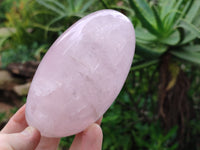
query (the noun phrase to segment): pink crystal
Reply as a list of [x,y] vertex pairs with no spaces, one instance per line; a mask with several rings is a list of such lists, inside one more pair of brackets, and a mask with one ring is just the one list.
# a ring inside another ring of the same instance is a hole
[[50,137],[62,137],[72,135],[82,131],[102,116],[114,101],[119,93],[127,77],[133,58],[135,46],[135,37],[133,25],[129,19],[119,12],[112,10],[102,10],[91,14],[81,19],[62,34],[51,47],[42,60],[36,72],[28,94],[26,109],[26,117],[28,124],[37,128],[43,136]]

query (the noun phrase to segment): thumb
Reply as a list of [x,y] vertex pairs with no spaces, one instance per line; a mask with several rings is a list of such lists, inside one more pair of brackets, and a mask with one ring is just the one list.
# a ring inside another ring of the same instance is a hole
[[39,144],[40,138],[40,134],[38,130],[32,127],[27,127],[25,130],[19,133],[9,134],[0,134],[0,150],[2,145],[4,150],[34,150],[37,146]]

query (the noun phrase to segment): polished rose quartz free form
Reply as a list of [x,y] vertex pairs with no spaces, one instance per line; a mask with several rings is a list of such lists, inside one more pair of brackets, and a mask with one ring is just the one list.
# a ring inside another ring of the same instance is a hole
[[81,19],[72,26],[61,35],[50,48],[39,65],[32,82],[27,99],[26,112],[26,119],[29,125],[37,128],[43,136],[50,137],[62,137],[72,135],[82,131],[102,116],[116,98],[120,91],[127,77],[133,58],[135,46],[135,37],[133,25],[128,18],[119,12],[112,10],[102,10],[93,13]]

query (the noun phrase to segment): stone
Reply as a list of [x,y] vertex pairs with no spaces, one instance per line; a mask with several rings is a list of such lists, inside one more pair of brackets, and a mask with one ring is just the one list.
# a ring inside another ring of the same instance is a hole
[[17,85],[14,86],[13,90],[17,95],[22,96],[26,96],[27,94],[31,83],[29,81],[28,83]]
[[8,71],[4,70],[0,70],[0,89],[4,89],[6,84],[7,85],[8,85],[12,83],[13,81],[14,83],[14,78],[12,76]]
[[0,70],[0,90],[9,91],[13,90],[13,88],[16,84],[20,84],[22,81],[21,79],[13,76],[12,75],[9,71],[5,70]]
[[26,119],[29,125],[35,127],[40,131],[42,136],[49,137],[64,137],[79,133],[96,121],[103,115],[117,97],[125,81],[131,66],[135,48],[135,35],[133,26],[130,20],[125,16],[119,12],[112,10],[100,10],[89,15],[81,19],[64,32],[53,44],[48,51],[39,65],[31,84],[27,99],[26,110]]

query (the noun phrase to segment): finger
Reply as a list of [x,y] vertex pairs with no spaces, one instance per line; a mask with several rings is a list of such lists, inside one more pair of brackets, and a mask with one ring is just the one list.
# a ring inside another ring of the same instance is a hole
[[95,123],[93,124],[84,131],[76,135],[76,136],[70,148],[70,150],[101,150],[103,137],[102,131],[99,125]]
[[59,144],[60,138],[52,138],[44,137],[42,136],[40,140],[39,144],[35,150],[56,150],[57,149]]
[[9,134],[1,134],[0,137],[0,149],[11,150],[35,150],[35,149],[38,144],[40,140],[40,135],[39,131],[32,127],[27,127],[25,130],[19,133]]
[[98,125],[102,125],[101,124],[103,117],[103,116],[99,118],[96,122]]
[[2,129],[1,133],[15,133],[23,131],[28,125],[27,124],[25,117],[25,105],[23,105],[15,114],[9,121],[6,126]]
[[103,137],[103,134],[100,126],[96,124],[94,124],[90,126],[87,130],[83,132],[82,139],[82,149],[80,150],[101,150]]

